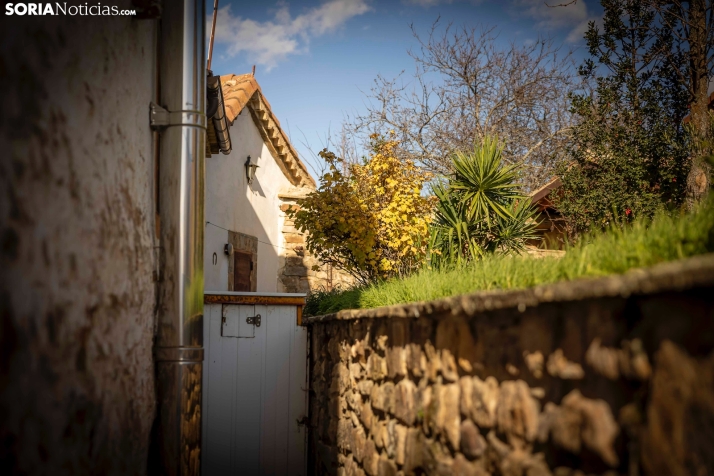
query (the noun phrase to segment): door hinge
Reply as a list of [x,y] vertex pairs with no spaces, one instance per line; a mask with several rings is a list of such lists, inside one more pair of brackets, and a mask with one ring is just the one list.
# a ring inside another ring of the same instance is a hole
[[256,326],[256,327],[260,327],[261,323],[261,316],[262,315],[258,314],[256,316],[248,317],[246,319],[247,324],[252,324]]

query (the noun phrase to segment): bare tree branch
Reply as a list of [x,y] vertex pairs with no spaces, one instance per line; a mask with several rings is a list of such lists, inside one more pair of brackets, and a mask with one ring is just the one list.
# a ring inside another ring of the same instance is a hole
[[456,151],[470,150],[487,135],[497,135],[505,144],[504,157],[507,162],[527,165],[528,173],[522,178],[526,188],[535,188],[551,177],[557,162],[563,159],[567,132],[573,123],[568,95],[579,84],[570,52],[563,53],[548,39],[541,39],[526,45],[497,46],[495,27],[455,28],[450,24],[442,26],[437,20],[426,34],[421,35],[412,27],[419,48],[408,52],[415,62],[415,72],[410,76],[401,75],[391,80],[378,76],[367,95],[366,112],[347,119],[345,129],[364,138],[372,133],[394,130],[402,142],[402,154],[435,173],[446,174],[450,173],[450,156]]

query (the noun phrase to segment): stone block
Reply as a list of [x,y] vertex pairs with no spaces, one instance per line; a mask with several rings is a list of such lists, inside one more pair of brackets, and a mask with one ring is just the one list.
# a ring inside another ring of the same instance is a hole
[[396,464],[392,461],[381,456],[378,463],[378,476],[396,476],[398,471]]
[[362,463],[366,455],[367,451],[367,439],[364,430],[360,427],[353,427],[350,434],[351,434],[349,445],[356,461]]
[[336,444],[339,449],[346,451],[351,451],[350,445],[351,437],[351,433],[353,428],[353,424],[349,420],[345,419],[340,419],[338,422],[336,438]]
[[[477,463],[469,462],[462,454],[457,454],[454,459],[452,466],[453,475],[468,476],[490,476],[490,473],[486,471],[483,467]],[[523,476],[531,476],[530,473]]]
[[372,390],[374,386],[374,382],[370,380],[362,380],[357,383],[357,387],[359,391],[362,395],[370,395]]
[[365,451],[363,462],[363,466],[365,473],[371,476],[377,476],[378,472],[379,462],[379,454],[376,449],[375,444],[372,440],[366,440]]
[[441,362],[439,354],[430,342],[427,342],[424,347],[424,351],[426,359],[426,375],[431,382],[436,382],[438,376],[441,370]]
[[409,344],[408,349],[408,368],[411,373],[416,377],[420,377],[423,375],[426,368],[426,360],[422,350],[420,346],[416,344]]
[[417,429],[411,428],[407,430],[405,446],[405,455],[403,465],[403,470],[405,474],[409,474],[422,467],[423,458],[422,451],[423,433]]
[[407,349],[402,347],[392,347],[386,350],[388,373],[389,378],[404,377],[407,373]]
[[416,399],[417,387],[411,380],[403,379],[395,386],[395,399],[394,414],[397,419],[409,426],[413,425],[416,418]]
[[460,426],[459,397],[459,385],[454,383],[445,385],[438,386],[438,399],[436,399],[435,424],[439,432],[445,436],[452,449],[458,450],[460,441]]
[[281,273],[285,276],[295,276],[302,277],[307,276],[308,271],[306,267],[301,265],[294,266],[286,266]]
[[422,465],[426,473],[430,475],[447,476],[451,476],[453,474],[453,460],[450,455],[448,450],[442,447],[440,443],[437,441],[426,439],[422,445]]
[[406,460],[406,446],[407,442],[408,428],[400,424],[396,424],[395,429],[395,436],[396,440],[394,457],[397,464],[404,465]]
[[395,385],[391,382],[386,382],[381,385],[375,385],[372,389],[370,396],[370,398],[373,408],[388,413],[394,413],[395,391]]
[[372,352],[367,360],[367,367],[368,377],[375,381],[379,381],[385,378],[388,373],[386,360],[382,357]]
[[494,377],[490,376],[483,380],[477,377],[472,377],[472,391],[470,416],[477,425],[481,428],[492,428],[496,423],[496,413],[500,392],[498,381]]
[[[651,397],[646,409],[648,418],[643,432],[642,453],[644,470],[650,474],[663,473],[661,468],[668,468],[671,474],[694,474],[694,467],[699,474],[704,474],[714,468],[713,440],[714,430],[714,352],[710,351],[708,357],[696,358],[688,353],[685,349],[666,339],[661,344],[654,356],[654,369],[651,382]],[[703,442],[701,435],[707,435]]]
[[584,371],[581,365],[575,362],[569,361],[565,356],[562,349],[558,349],[550,355],[546,364],[546,369],[551,376],[563,379],[576,380],[584,379]]
[[381,449],[385,447],[388,439],[387,428],[387,422],[384,420],[379,420],[374,423],[374,427],[373,438],[377,447]]
[[444,349],[440,351],[441,369],[441,373],[443,377],[446,381],[453,382],[458,381],[458,370],[455,357],[453,355],[448,349]]
[[536,439],[538,428],[538,422],[540,407],[538,401],[534,399],[527,384],[521,380],[515,381],[505,381],[501,383],[498,405],[496,414],[499,431],[507,436],[508,443],[516,449],[521,449]]
[[472,377],[465,376],[460,378],[459,382],[460,390],[460,411],[463,417],[470,418],[472,404],[473,400],[473,392]]
[[360,421],[369,432],[372,432],[372,430],[375,418],[370,404],[367,402],[362,402],[361,407],[359,414],[358,414]]
[[485,440],[474,423],[469,419],[462,421],[460,428],[460,450],[469,459],[473,460],[481,457],[486,449],[487,445]]
[[351,388],[351,381],[349,371],[346,365],[342,363],[338,363],[333,366],[332,375],[332,383],[330,388],[330,392],[334,394],[343,395],[347,390]]
[[303,244],[305,243],[305,239],[303,235],[302,234],[294,233],[287,233],[283,235],[286,243],[297,244]]
[[396,450],[396,424],[397,424],[395,420],[389,420],[387,423],[387,440],[384,441],[386,453],[389,458],[393,458]]

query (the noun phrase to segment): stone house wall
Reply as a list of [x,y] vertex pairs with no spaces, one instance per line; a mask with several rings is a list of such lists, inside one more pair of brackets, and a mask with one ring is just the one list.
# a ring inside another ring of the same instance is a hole
[[714,262],[711,255],[613,277],[558,284],[522,291],[482,293],[430,302],[305,318],[310,330],[310,453],[316,474],[366,475],[408,475],[412,474],[533,476],[713,474],[714,460]]
[[[292,207],[299,209],[296,201],[311,190],[306,190],[303,194],[291,193],[284,193],[279,196],[282,202],[280,209],[284,247],[280,254],[279,285],[283,288],[282,292],[307,293],[318,290],[331,290],[338,287],[343,288],[351,287],[355,281],[350,275],[322,264],[307,250],[304,234],[295,228],[293,221],[285,213]],[[320,267],[317,271],[311,268],[316,265]]]
[[[148,105],[155,100],[156,21],[117,16],[4,16],[0,17],[0,345],[0,464],[3,474],[145,474],[155,407],[154,366],[152,352],[155,324],[157,252],[154,192],[155,166]],[[136,8],[130,0],[110,2],[121,10]]]

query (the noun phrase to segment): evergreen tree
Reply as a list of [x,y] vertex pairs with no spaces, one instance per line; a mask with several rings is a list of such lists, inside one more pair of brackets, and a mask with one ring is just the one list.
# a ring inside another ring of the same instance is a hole
[[[637,217],[650,216],[660,207],[675,208],[681,204],[685,196],[687,175],[690,165],[687,156],[686,137],[682,121],[687,112],[688,93],[677,76],[684,67],[684,55],[679,52],[671,32],[663,31],[657,21],[656,11],[640,0],[602,0],[604,20],[602,31],[592,21],[585,36],[590,56],[579,69],[579,74],[594,86],[594,92],[572,95],[572,112],[579,116],[581,122],[574,128],[570,154],[574,160],[561,165],[558,171],[564,185],[555,201],[565,220],[571,237],[589,229],[607,227],[614,223],[624,223]],[[662,51],[667,51],[670,60],[664,61]]]

